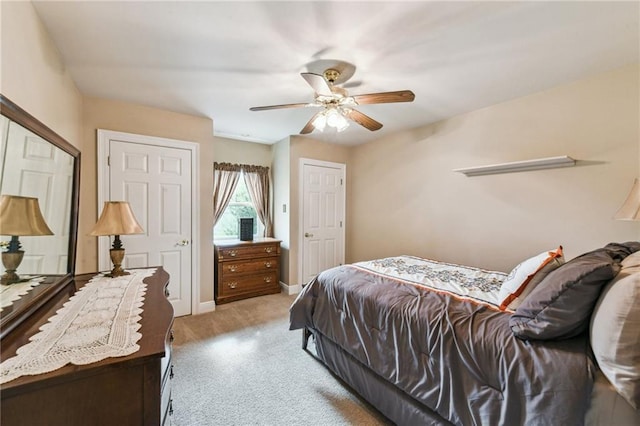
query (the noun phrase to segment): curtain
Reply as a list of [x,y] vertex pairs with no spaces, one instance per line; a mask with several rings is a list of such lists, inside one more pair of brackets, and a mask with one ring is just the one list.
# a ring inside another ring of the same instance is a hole
[[262,222],[264,226],[264,232],[263,236],[268,237],[273,237],[273,225],[270,206],[271,203],[269,167],[243,165],[242,169],[250,197],[253,203],[259,218]]
[[241,166],[228,163],[214,163],[214,192],[213,196],[214,212],[214,227],[220,218],[228,205],[236,187],[240,176]]

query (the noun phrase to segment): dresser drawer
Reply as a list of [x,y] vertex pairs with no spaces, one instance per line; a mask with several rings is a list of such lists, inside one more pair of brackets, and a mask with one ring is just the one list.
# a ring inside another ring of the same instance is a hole
[[170,424],[169,418],[173,413],[171,393],[171,384],[170,380],[168,380],[162,390],[161,397],[161,418],[160,425]]
[[250,259],[263,256],[275,256],[279,254],[279,243],[274,243],[272,244],[261,244],[230,247],[220,247],[217,252],[219,261],[233,260],[238,259]]
[[224,277],[221,282],[218,289],[220,296],[231,296],[248,292],[252,292],[258,290],[279,289],[279,284],[276,271],[272,271],[245,277],[241,279],[236,279],[236,277]]
[[262,259],[239,261],[225,262],[221,263],[222,273],[225,278],[231,277],[238,274],[255,273],[266,272],[277,269],[278,257],[266,258],[260,258]]

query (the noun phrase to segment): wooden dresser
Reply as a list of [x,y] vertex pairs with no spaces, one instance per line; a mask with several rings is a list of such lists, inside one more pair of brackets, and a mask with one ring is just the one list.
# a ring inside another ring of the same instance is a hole
[[[3,426],[24,425],[162,425],[171,423],[168,419],[172,411],[171,392],[171,381],[173,370],[171,353],[173,309],[166,296],[169,276],[160,266],[153,276],[143,279],[147,286],[139,330],[142,336],[138,343],[140,349],[129,356],[108,358],[102,361],[86,365],[68,365],[49,373],[32,376],[23,376],[2,385],[1,400],[1,421]],[[29,338],[80,288],[95,274],[78,276],[57,295],[2,339],[0,356],[3,361],[15,354],[17,348],[27,343]]]
[[279,277],[280,259],[280,241],[272,238],[260,238],[252,241],[244,241],[236,240],[215,242],[215,262],[216,266],[215,285],[215,301],[219,304],[261,295],[280,293]]

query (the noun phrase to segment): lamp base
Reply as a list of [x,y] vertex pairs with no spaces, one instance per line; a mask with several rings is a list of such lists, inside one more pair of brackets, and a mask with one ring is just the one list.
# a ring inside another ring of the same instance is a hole
[[121,276],[130,275],[130,273],[124,270],[121,265],[126,251],[122,248],[118,249],[112,248],[110,251],[110,257],[114,266],[110,273],[105,276],[110,277],[117,277]]
[[5,272],[0,279],[0,284],[5,285],[21,282],[22,281],[18,275],[17,275],[16,271],[22,260],[24,255],[24,251],[20,250],[19,251],[7,252],[2,252],[2,262],[5,268]]

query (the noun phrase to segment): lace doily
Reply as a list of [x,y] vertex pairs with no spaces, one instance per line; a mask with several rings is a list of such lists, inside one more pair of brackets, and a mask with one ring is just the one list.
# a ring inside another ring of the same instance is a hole
[[39,332],[30,338],[30,342],[19,348],[15,356],[6,360],[0,364],[0,385],[23,375],[35,375],[53,371],[67,364],[83,365],[93,363],[109,357],[126,356],[139,350],[138,340],[143,336],[138,332],[146,286],[141,280],[154,274],[156,268],[130,271],[131,275],[111,278],[100,275],[96,276],[77,292],[41,327]]
[[0,285],[0,312],[4,308],[11,305],[14,301],[19,299],[22,296],[28,293],[33,287],[37,286],[40,282],[44,280],[44,277],[38,277],[27,281],[6,285]]

